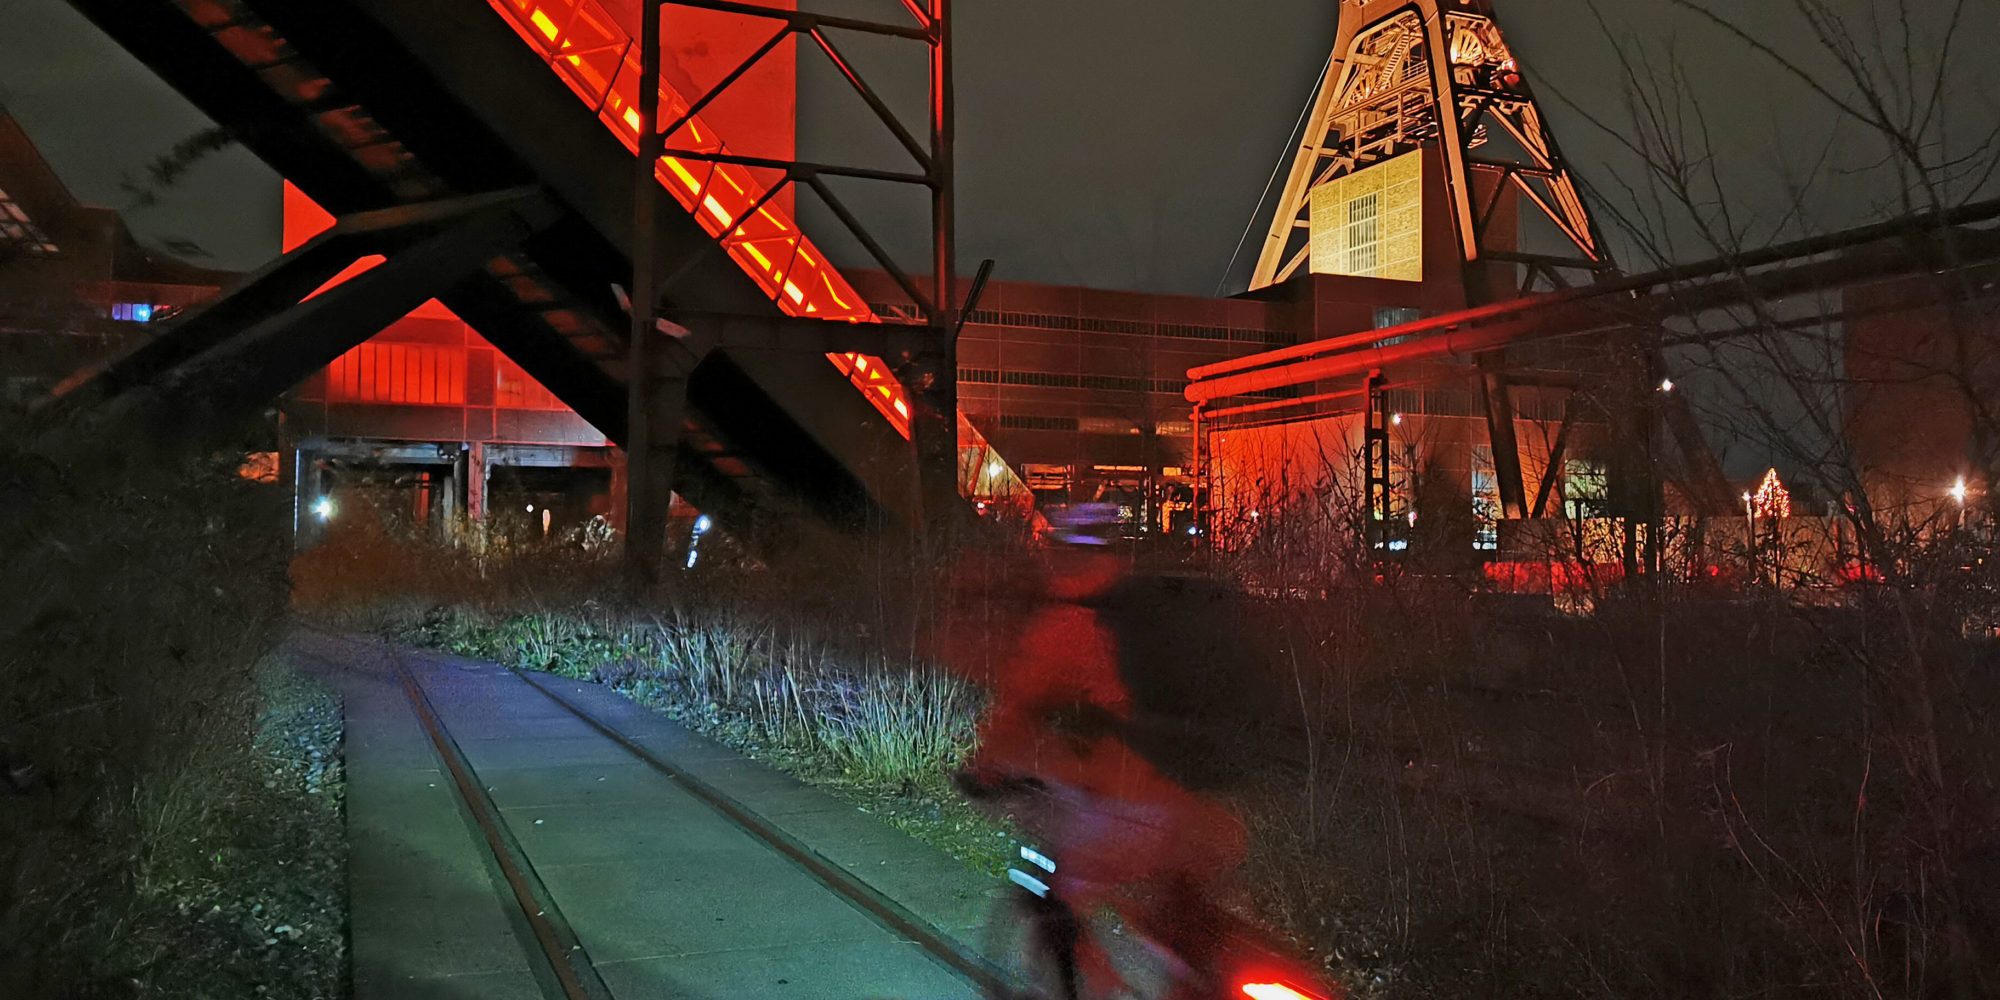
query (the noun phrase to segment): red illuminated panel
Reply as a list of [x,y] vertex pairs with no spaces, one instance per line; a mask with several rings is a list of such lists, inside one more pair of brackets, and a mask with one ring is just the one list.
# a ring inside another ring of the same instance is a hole
[[565,411],[570,409],[552,393],[529,375],[518,365],[501,354],[495,361],[495,404],[500,408],[545,411]]
[[[654,168],[657,179],[787,315],[857,322],[877,319],[867,305],[780,205],[746,168],[667,156]],[[597,0],[487,0],[518,34],[627,147],[636,154],[641,121],[637,103],[640,69],[634,39]],[[409,345],[370,344],[349,352],[328,369],[329,399],[376,402],[464,402],[464,358],[459,351],[454,398],[435,398],[446,382],[425,383],[421,360],[411,376],[410,356],[382,352],[420,350]],[[879,358],[850,354],[827,357],[905,439],[910,435],[910,404],[904,389]],[[987,496],[1029,496],[977,429],[960,415],[956,419],[963,467],[975,470],[965,490]],[[287,182],[285,186],[285,249],[290,250],[332,225],[332,218]],[[529,409],[561,409],[563,404],[510,363],[495,386],[499,406]],[[727,147],[700,116],[693,116],[668,139],[670,147],[718,153]],[[683,95],[662,83],[660,125],[680,119],[690,107]],[[381,261],[360,260],[327,285],[335,285]],[[441,303],[428,302],[413,315],[451,317]]]
[[[331,228],[335,221],[331,215],[287,180],[283,185],[283,251],[288,253]],[[310,299],[384,262],[385,258],[379,255],[368,255],[358,259],[305,298]],[[439,302],[432,298],[409,314],[421,318],[456,319],[454,315]]]
[[466,351],[461,347],[372,341],[363,343],[335,360],[326,370],[326,391],[329,402],[352,402],[433,405],[463,405],[466,401]]

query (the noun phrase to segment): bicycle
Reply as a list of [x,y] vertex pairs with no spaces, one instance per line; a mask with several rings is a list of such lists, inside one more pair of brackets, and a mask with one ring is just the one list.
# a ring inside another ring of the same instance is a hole
[[[1176,883],[1093,892],[1088,913],[1069,897],[1069,883],[1058,875],[1058,858],[1039,847],[1022,844],[1007,874],[1011,888],[992,924],[987,950],[1014,982],[987,1000],[1335,1000],[1339,994],[1299,962],[1271,947],[1254,927],[1212,903],[1198,887]],[[1063,792],[1034,777],[989,777],[961,772],[954,781],[969,799],[995,806],[1011,805],[1033,816],[1076,806],[1062,802]],[[1185,922],[1176,934],[1134,924],[1128,914],[1165,911]]]

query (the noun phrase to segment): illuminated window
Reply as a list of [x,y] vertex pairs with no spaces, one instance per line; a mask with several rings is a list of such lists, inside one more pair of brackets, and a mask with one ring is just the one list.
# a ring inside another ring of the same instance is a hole
[[1347,260],[1348,274],[1372,274],[1379,265],[1379,235],[1380,197],[1378,193],[1370,193],[1356,198],[1347,205]]
[[[1374,310],[1374,329],[1382,329],[1414,322],[1422,318],[1422,311],[1414,307],[1378,306]],[[1393,342],[1400,342],[1402,338],[1392,338],[1389,340],[1380,342],[1375,346],[1381,346]]]
[[58,252],[58,247],[48,237],[29,217],[23,208],[4,191],[0,189],[0,248],[29,255],[39,256],[52,255]]
[[1473,448],[1470,480],[1472,511],[1475,523],[1473,546],[1475,550],[1487,551],[1498,550],[1498,524],[1502,510],[1499,486],[1491,446],[1480,445]]
[[1601,518],[1608,515],[1609,488],[1607,472],[1602,462],[1586,459],[1568,459],[1564,461],[1562,482],[1565,516],[1571,519]]

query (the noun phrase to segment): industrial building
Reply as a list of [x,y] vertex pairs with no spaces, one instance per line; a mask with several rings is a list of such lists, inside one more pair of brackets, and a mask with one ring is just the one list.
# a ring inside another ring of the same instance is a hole
[[[744,530],[809,516],[852,527],[915,523],[918,418],[956,420],[960,490],[976,500],[1027,494],[1044,503],[1116,500],[1136,533],[1207,536],[1228,546],[1299,508],[1350,529],[1382,553],[1429,550],[1482,560],[1520,556],[1549,522],[1616,521],[1627,569],[1651,547],[1639,531],[1670,509],[1727,510],[1736,500],[1646,333],[1689,303],[1663,291],[1699,282],[1706,302],[1753,293],[1730,266],[1621,277],[1527,81],[1485,0],[1344,0],[1326,73],[1305,116],[1246,291],[1231,298],[1143,294],[1006,281],[942,283],[878,258],[873,268],[837,268],[792,220],[794,198],[833,196],[814,179],[854,169],[796,160],[796,59],[815,47],[840,60],[819,19],[789,5],[667,4],[680,35],[705,41],[670,51],[658,88],[666,150],[651,172],[665,193],[652,252],[633,232],[632,156],[644,135],[632,5],[492,0],[428,20],[389,0],[348,0],[312,10],[267,0],[116,5],[85,0],[77,6],[224,125],[287,176],[285,255],[75,396],[88,402],[154,383],[192,385],[256,358],[231,404],[285,389],[283,449],[304,520],[352,494],[431,522],[504,517],[530,533],[623,514],[636,487],[622,449],[638,435],[685,503]],[[1789,288],[1839,288],[1864,274],[1815,245],[1772,249],[1750,265]],[[627,284],[644,249],[661,293],[659,371],[634,372]],[[913,5],[910,24],[843,20],[842,27],[942,50],[946,33]],[[881,176],[949,193],[943,146],[898,132],[922,171]],[[947,415],[919,363],[958,320]],[[200,297],[160,290],[131,302],[176,307]],[[665,386],[656,402],[632,386]]]

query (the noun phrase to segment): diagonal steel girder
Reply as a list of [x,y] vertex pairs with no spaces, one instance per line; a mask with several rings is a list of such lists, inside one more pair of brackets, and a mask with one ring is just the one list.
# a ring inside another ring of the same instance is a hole
[[479,211],[526,204],[539,196],[528,188],[350,215],[335,226],[249,275],[225,295],[166,325],[162,334],[83,378],[60,388],[36,410],[44,419],[62,419],[97,407],[122,394],[142,387],[228,341],[236,333],[307,298],[361,258],[374,254],[391,255]]
[[[268,401],[454,285],[481,272],[490,260],[515,250],[531,236],[559,220],[559,212],[538,194],[517,192],[505,197],[459,200],[448,213],[426,205],[380,213],[328,234],[342,252],[303,254],[319,260],[317,267],[271,268],[271,285],[251,284],[229,299],[248,294],[254,301],[238,306],[218,305],[224,317],[255,320],[237,325],[195,324],[183,334],[194,342],[165,353],[184,355],[154,372],[136,364],[125,369],[129,376],[147,376],[122,388],[86,416],[110,429],[132,427],[171,437],[195,436],[253,413]],[[364,255],[386,251],[384,262],[336,286],[286,305],[276,286],[289,291],[338,262],[335,272]]]

